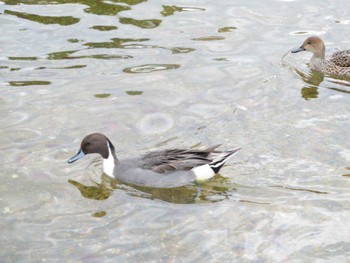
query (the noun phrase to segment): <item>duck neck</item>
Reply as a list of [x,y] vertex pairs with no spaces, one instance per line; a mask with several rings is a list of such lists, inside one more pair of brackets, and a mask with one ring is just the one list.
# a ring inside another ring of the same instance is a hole
[[118,160],[115,153],[115,149],[112,143],[108,140],[107,142],[108,152],[108,157],[103,159],[103,170],[105,174],[111,177],[115,177],[113,175],[114,167],[117,165],[118,161]]
[[310,64],[311,68],[313,66],[315,66],[320,64],[325,60],[320,58],[320,57],[313,55],[310,60]]
[[323,67],[326,62],[325,57],[325,52],[323,48],[323,52],[318,53],[314,53],[310,60],[310,61],[309,65],[311,69],[319,70],[319,69]]
[[314,53],[312,58],[317,59],[324,60],[325,58],[325,47],[323,44],[321,48],[317,50],[318,51]]

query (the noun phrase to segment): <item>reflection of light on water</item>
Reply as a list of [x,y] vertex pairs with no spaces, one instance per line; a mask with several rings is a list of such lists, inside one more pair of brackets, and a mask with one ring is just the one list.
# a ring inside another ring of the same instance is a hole
[[[4,14],[1,25],[4,43],[1,56],[3,85],[0,101],[1,146],[4,153],[0,185],[3,210],[1,233],[3,244],[0,261],[67,261],[71,260],[101,262],[138,262],[153,258],[166,262],[181,261],[194,262],[201,258],[214,262],[228,262],[233,260],[270,262],[295,261],[307,262],[314,258],[346,260],[348,239],[348,171],[341,168],[350,164],[349,144],[346,136],[349,124],[348,84],[337,80],[335,84],[326,75],[320,84],[307,67],[309,55],[289,56],[286,61],[304,73],[305,79],[291,67],[278,63],[279,57],[285,50],[301,44],[298,39],[310,29],[323,30],[349,23],[341,17],[328,18],[326,6],[303,2],[303,15],[285,1],[275,1],[268,9],[262,1],[240,1],[238,5],[226,0],[218,4],[213,1],[190,2],[193,7],[182,7],[184,1],[165,2],[140,0],[65,2],[12,0],[3,2],[3,8],[27,14]],[[158,146],[189,145],[204,143],[247,144],[243,156],[244,162],[223,170],[223,174],[232,169],[231,180],[240,183],[236,191],[233,183],[216,177],[203,185],[199,197],[195,184],[174,190],[140,189],[117,182],[107,183],[102,171],[101,157],[95,154],[72,168],[62,158],[75,152],[82,136],[97,129],[115,137],[117,146],[131,153]],[[31,81],[52,81],[50,85],[7,86],[9,81]],[[162,17],[161,26],[153,29],[142,29],[153,25],[141,20]],[[224,36],[224,41],[192,41],[195,37]],[[53,22],[70,23],[62,14],[79,18],[80,22],[68,27]],[[331,10],[343,10],[339,1],[326,1]],[[170,71],[158,64],[176,64],[182,67]],[[164,118],[143,118],[154,113],[170,114]],[[118,19],[122,16],[135,18],[122,25]],[[69,177],[81,183],[74,185],[66,182]],[[121,72],[126,68],[135,67],[136,72]],[[155,68],[136,68],[155,63]],[[331,194],[317,194],[314,190],[327,191]],[[156,133],[143,133],[144,128]],[[169,128],[169,118],[175,123]],[[268,185],[282,185],[274,189]],[[39,137],[32,130],[41,132]]]
[[167,70],[172,69],[176,69],[180,67],[180,65],[174,64],[147,64],[145,65],[137,66],[123,69],[123,72],[130,73],[148,73],[156,71]]
[[207,36],[203,37],[193,38],[193,40],[198,41],[211,41],[220,40],[224,40],[225,38],[226,37],[218,36]]
[[163,5],[163,11],[160,13],[164,16],[167,16],[174,15],[175,12],[203,12],[207,9],[204,8],[194,7],[183,7],[172,5],[174,6],[169,6]]
[[296,187],[292,187],[276,185],[277,186],[271,186],[269,187],[275,188],[279,188],[295,191],[300,191],[313,193],[318,194],[329,194],[329,192],[322,191],[310,189]]
[[144,91],[140,91],[130,90],[131,91],[126,91],[127,94],[133,96],[137,95],[141,95],[143,92]]
[[118,27],[114,26],[108,26],[104,25],[106,26],[98,25],[96,25],[89,28],[102,31],[109,31],[118,29]]
[[156,19],[148,19],[138,20],[131,18],[122,17],[118,19],[121,24],[129,24],[138,27],[146,29],[155,28],[159,26],[161,24],[162,20]]
[[315,35],[320,36],[325,34],[327,32],[323,31],[315,31],[309,30],[311,31],[294,31],[289,33],[292,35]]
[[195,51],[195,49],[193,48],[177,47],[173,47],[175,48],[170,48],[170,50],[171,50],[173,54],[188,53]]
[[97,217],[97,218],[105,216],[107,213],[106,211],[99,211],[92,214],[93,217]]
[[335,20],[334,22],[338,24],[342,24],[346,25],[350,24],[350,20]]
[[14,87],[21,86],[29,86],[46,85],[50,85],[51,83],[50,81],[36,80],[32,80],[30,81],[10,81],[7,83],[11,86],[16,86]]
[[223,28],[219,28],[218,31],[220,33],[232,32],[233,31],[239,29],[236,27],[221,27]]

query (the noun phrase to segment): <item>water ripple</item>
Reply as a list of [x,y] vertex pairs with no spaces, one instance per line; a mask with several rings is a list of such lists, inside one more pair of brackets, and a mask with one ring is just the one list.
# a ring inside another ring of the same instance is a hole
[[52,83],[49,81],[36,80],[33,80],[29,81],[10,81],[7,83],[11,86],[27,86],[44,85],[49,85]]
[[59,17],[45,16],[33,14],[31,14],[24,12],[18,12],[10,10],[5,10],[4,13],[7,14],[16,16],[20,18],[27,19],[36,22],[44,24],[58,24],[62,26],[66,26],[78,23],[81,19],[69,16],[63,16]]
[[137,128],[140,132],[150,134],[162,133],[170,129],[174,126],[174,121],[171,115],[163,113],[152,113],[154,114],[149,114],[144,116],[136,125]]
[[101,31],[109,31],[118,29],[118,27],[116,26],[109,26],[103,25],[105,26],[99,25],[94,25],[96,26],[92,26],[91,29],[93,29]]
[[200,37],[194,38],[191,40],[200,41],[211,41],[220,40],[224,40],[225,38],[221,36],[203,36],[205,37]]
[[144,29],[148,29],[158,27],[162,21],[157,19],[135,20],[137,19],[127,18],[120,18],[119,20],[121,24],[128,24],[136,26]]
[[47,58],[50,60],[55,60],[74,59],[92,58],[95,59],[126,59],[133,58],[132,56],[128,55],[123,55],[105,54],[101,54],[81,55],[77,55],[73,56],[72,54],[73,54],[80,51],[81,50],[68,50],[70,51],[65,51],[55,52],[47,54]]
[[129,46],[132,44],[126,44],[128,43],[139,42],[143,42],[151,40],[148,38],[141,38],[137,39],[131,38],[112,38],[111,41],[107,42],[88,42],[83,45],[86,46],[94,48],[124,48]]
[[237,30],[237,27],[221,27],[223,28],[219,28],[218,31],[220,33],[233,32],[231,31]]
[[161,13],[164,17],[174,15],[175,12],[203,12],[207,9],[203,8],[193,7],[181,7],[173,5],[174,6],[163,5],[163,10]]
[[131,67],[123,69],[123,72],[128,73],[148,73],[156,71],[168,70],[172,69],[176,69],[180,67],[180,65],[176,64],[146,64],[139,66]]

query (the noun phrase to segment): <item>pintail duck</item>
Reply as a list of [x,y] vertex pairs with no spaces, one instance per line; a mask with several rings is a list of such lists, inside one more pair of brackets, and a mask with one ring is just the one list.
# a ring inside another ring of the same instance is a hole
[[347,76],[350,76],[350,50],[340,51],[333,53],[330,57],[326,58],[325,55],[325,47],[324,43],[321,38],[315,36],[311,36],[306,39],[303,43],[301,47],[294,49],[290,52],[295,53],[303,51],[308,51],[314,53],[310,60],[309,65],[311,69],[325,73],[332,74]]
[[77,154],[68,160],[68,163],[73,163],[87,154],[98,153],[103,157],[103,169],[104,173],[111,177],[127,183],[144,186],[167,188],[182,186],[192,182],[202,182],[211,178],[219,171],[226,161],[236,153],[240,148],[224,151],[219,151],[215,150],[219,145],[212,146],[204,150],[173,149],[151,152],[141,157],[119,160],[116,155],[114,146],[111,142],[105,135],[98,133],[94,133],[86,136],[82,141],[80,149]]

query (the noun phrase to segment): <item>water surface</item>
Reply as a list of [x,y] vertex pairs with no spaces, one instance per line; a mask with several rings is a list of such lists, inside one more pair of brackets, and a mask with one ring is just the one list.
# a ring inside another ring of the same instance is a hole
[[[0,139],[2,171],[0,177],[0,256],[2,262],[76,262],[197,262],[205,260],[213,262],[348,262],[350,255],[350,233],[348,222],[350,214],[349,188],[350,144],[347,136],[350,126],[350,96],[349,80],[309,71],[307,64],[310,54],[288,54],[291,49],[300,45],[307,36],[316,34],[324,38],[328,51],[349,48],[348,1],[228,1],[155,1],[137,0],[90,1],[30,1],[4,0],[0,6],[1,49],[0,62]],[[77,152],[82,137],[91,132],[103,132],[113,141],[119,156],[134,156],[151,150],[178,147],[201,147],[222,143],[221,149],[242,146],[242,150],[222,169],[221,174],[202,186],[200,193],[195,185],[168,190],[136,187],[109,180],[102,172],[101,161],[95,156],[90,156],[70,166],[65,161]]]

